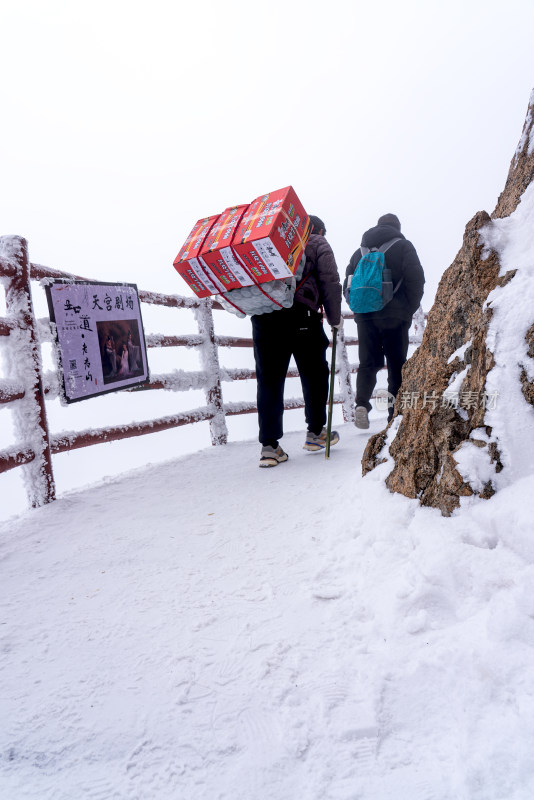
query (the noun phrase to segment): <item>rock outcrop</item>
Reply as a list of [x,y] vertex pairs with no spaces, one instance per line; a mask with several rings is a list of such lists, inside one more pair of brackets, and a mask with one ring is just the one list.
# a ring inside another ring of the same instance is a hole
[[[488,499],[496,490],[490,474],[482,484],[472,485],[460,473],[455,455],[466,441],[485,450],[494,476],[503,469],[498,446],[487,423],[487,410],[494,400],[486,388],[486,378],[494,363],[494,356],[488,343],[488,328],[492,315],[491,305],[484,305],[491,291],[513,279],[514,270],[502,275],[497,252],[485,250],[480,230],[492,220],[510,216],[516,209],[524,192],[534,180],[534,95],[533,91],[521,139],[510,167],[505,188],[491,217],[485,211],[479,212],[467,224],[461,249],[441,279],[420,347],[404,367],[402,386],[396,401],[394,418],[386,430],[369,439],[362,461],[363,475],[392,456],[394,465],[385,482],[389,489],[420,500],[421,504],[439,508],[447,516],[459,505],[461,496],[477,494]],[[534,406],[534,386],[524,370],[521,377],[523,397]],[[525,334],[529,355],[534,358],[534,323]]]

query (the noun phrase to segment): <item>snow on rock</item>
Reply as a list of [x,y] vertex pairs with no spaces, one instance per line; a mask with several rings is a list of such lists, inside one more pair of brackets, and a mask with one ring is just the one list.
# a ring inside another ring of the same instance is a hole
[[448,364],[452,363],[457,358],[462,362],[464,361],[465,355],[468,348],[472,347],[472,339],[471,339],[465,343],[460,347],[448,358],[447,363]]
[[474,491],[480,494],[491,484],[495,477],[495,468],[485,442],[474,443],[471,439],[463,442],[454,454],[454,459],[458,467],[458,471],[466,482],[471,486]]
[[450,518],[386,489],[377,474],[386,462],[362,480],[358,465],[367,437],[350,426],[340,426],[341,440],[327,461],[322,454],[305,453],[299,433],[283,437],[290,460],[273,470],[257,470],[258,443],[228,444],[133,473],[69,495],[0,526],[4,608],[0,629],[1,726],[0,731],[0,796],[20,800],[145,800],[295,800],[491,800],[531,800],[534,790],[534,603],[531,589],[534,572],[531,516],[523,501],[534,492],[532,475],[499,492],[489,504],[469,504]]
[[487,375],[487,391],[499,396],[494,408],[488,408],[485,419],[492,429],[499,446],[501,460],[505,468],[495,478],[499,486],[508,485],[524,475],[534,472],[534,408],[526,402],[522,389],[521,372],[525,372],[529,381],[534,381],[534,363],[528,352],[527,333],[534,320],[532,304],[534,273],[534,182],[526,190],[515,212],[507,218],[492,220],[480,233],[487,251],[497,251],[501,267],[501,275],[514,271],[513,277],[502,286],[498,287],[489,295],[487,303],[492,312],[487,340],[496,364]]
[[517,147],[515,156],[514,163],[518,162],[526,146],[528,155],[532,155],[534,152],[534,90],[533,90],[530,97],[528,110],[524,125],[523,132]]
[[[529,143],[534,135],[534,97],[532,93],[520,143],[510,168],[506,184],[491,218],[486,212],[478,212],[466,227],[462,247],[441,280],[420,347],[403,368],[403,381],[394,410],[403,419],[388,451],[396,463],[386,478],[389,489],[419,499],[422,504],[440,508],[443,514],[450,514],[474,494],[488,500],[500,489],[513,484],[521,476],[534,472],[534,286],[534,150]],[[372,437],[362,459],[364,472],[370,471],[383,461],[384,435]],[[472,433],[485,426],[489,442],[473,442]]]

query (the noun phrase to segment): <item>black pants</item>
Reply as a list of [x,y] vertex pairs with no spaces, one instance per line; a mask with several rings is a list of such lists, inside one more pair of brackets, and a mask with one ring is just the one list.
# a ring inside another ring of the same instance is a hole
[[328,396],[329,370],[326,358],[328,339],[323,329],[321,314],[307,309],[304,305],[297,303],[290,308],[251,317],[257,378],[257,397],[259,428],[259,440],[263,445],[277,442],[283,435],[284,385],[290,359],[293,354],[299,372],[305,405],[305,416],[308,429],[319,434],[326,422],[326,407]]
[[[396,319],[370,319],[357,322],[359,345],[359,364],[356,383],[356,405],[365,407],[369,412],[372,408],[370,401],[376,383],[377,372],[384,366],[384,358],[387,364],[388,376],[388,390],[395,398],[400,387],[402,378],[402,368],[407,358],[409,339],[409,330],[412,323]],[[390,418],[393,413],[390,408]]]

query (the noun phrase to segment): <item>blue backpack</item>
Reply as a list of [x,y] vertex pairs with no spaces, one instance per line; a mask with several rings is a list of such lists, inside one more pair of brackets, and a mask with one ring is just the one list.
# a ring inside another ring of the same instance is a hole
[[346,292],[346,299],[353,313],[367,313],[381,310],[392,299],[402,282],[402,278],[393,291],[391,271],[386,267],[385,254],[390,247],[401,239],[397,237],[385,243],[379,248],[368,249],[362,245],[361,249],[361,257],[352,276],[349,276]]

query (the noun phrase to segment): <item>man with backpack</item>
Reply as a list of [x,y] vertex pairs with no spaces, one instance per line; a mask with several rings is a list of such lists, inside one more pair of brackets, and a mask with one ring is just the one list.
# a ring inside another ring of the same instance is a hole
[[[370,401],[376,382],[377,374],[386,361],[388,373],[388,392],[395,399],[401,384],[403,366],[407,358],[410,330],[413,315],[419,306],[423,295],[425,278],[415,247],[402,235],[400,221],[395,214],[387,214],[380,217],[376,226],[369,229],[363,234],[361,246],[352,256],[348,265],[343,289],[345,297],[354,314],[358,329],[359,351],[359,365],[356,383],[355,426],[366,430],[369,426],[368,412],[372,409]],[[388,422],[393,417],[393,403],[388,409]]]
[[[333,251],[325,238],[326,228],[320,217],[310,216],[313,228],[306,247],[304,270],[296,288],[293,306],[270,312],[251,316],[256,369],[259,440],[262,445],[259,467],[272,467],[287,460],[288,456],[278,444],[283,434],[284,391],[285,379],[292,354],[298,369],[304,398],[307,429],[304,449],[314,451],[324,449],[326,445],[326,408],[328,396],[329,370],[326,354],[329,341],[323,329],[321,306],[331,327],[340,329],[342,323],[341,310],[341,284]],[[339,434],[332,430],[330,440],[332,446],[339,441]]]

